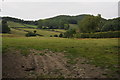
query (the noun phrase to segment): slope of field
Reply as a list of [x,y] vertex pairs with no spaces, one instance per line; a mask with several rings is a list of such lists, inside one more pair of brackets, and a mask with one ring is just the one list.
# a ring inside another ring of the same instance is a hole
[[36,25],[32,25],[24,24],[24,26],[33,28],[37,28],[37,26]]
[[38,31],[35,33],[38,34],[45,36],[43,37],[50,37],[50,35],[54,36],[55,35],[59,35],[61,33],[59,32],[50,31],[41,29],[36,29],[24,28],[20,28],[18,29],[24,30],[31,31],[29,32],[34,32],[34,30]]
[[4,33],[0,35],[3,37],[26,37],[24,36],[28,33],[27,32],[19,30],[12,28],[9,29],[11,30],[10,33]]
[[26,33],[27,35],[27,32],[15,29],[11,28],[11,34],[17,35],[20,36],[25,36]]
[[[60,52],[65,53],[67,58],[69,59],[68,63],[73,64],[74,64],[77,62],[73,59],[83,57],[87,59],[88,59],[85,63],[89,64],[93,64],[107,70],[111,70],[108,74],[104,74],[111,77],[115,76],[115,73],[116,75],[118,71],[117,71],[119,67],[118,66],[118,49],[120,46],[118,44],[118,39],[73,39],[55,38],[37,38],[33,37],[29,38],[25,38],[25,37],[23,38],[3,38],[3,52],[4,52],[10,48],[20,49],[24,51],[23,52],[20,52],[25,55],[31,53],[27,50],[31,49],[40,50],[38,51],[47,49],[54,52]],[[83,63],[82,63],[80,64],[85,64]],[[40,55],[42,55],[41,53]]]
[[14,22],[10,21],[7,22],[9,28],[10,27],[25,27],[25,26],[19,23]]
[[7,22],[9,27],[17,27],[15,28],[20,27],[27,27],[25,28],[29,27],[33,28],[37,28],[37,26],[33,25],[23,24],[15,22],[9,21]]
[[49,29],[49,30],[62,33],[66,32],[66,30],[62,29]]

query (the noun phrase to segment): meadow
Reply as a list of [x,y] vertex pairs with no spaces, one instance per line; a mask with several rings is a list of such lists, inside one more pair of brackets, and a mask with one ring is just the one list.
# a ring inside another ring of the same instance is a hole
[[[49,25],[50,28],[47,27],[47,23],[42,24],[42,26],[33,24],[33,20],[31,23],[27,24],[24,22],[16,22],[20,20],[15,19],[15,21],[9,21],[6,23],[10,29],[11,30],[7,33],[0,34],[1,37],[2,35],[2,44],[3,64],[3,72],[5,72],[4,77],[25,77],[25,75],[28,79],[29,75],[27,74],[31,74],[30,77],[34,76],[35,78],[39,76],[39,78],[43,77],[46,78],[46,75],[49,79],[52,75],[53,78],[63,77],[72,78],[76,77],[77,78],[105,78],[118,77],[119,71],[119,64],[118,66],[119,60],[119,51],[120,47],[118,43],[119,41],[119,36],[115,36],[116,34],[118,35],[118,33],[112,35],[113,34],[108,34],[108,32],[100,32],[103,33],[107,33],[105,34],[107,35],[103,34],[102,35],[107,37],[101,37],[101,33],[100,36],[97,32],[95,33],[84,33],[78,32],[81,30],[78,24],[75,24],[69,23],[69,27],[65,25],[63,29],[63,25],[55,26],[59,22],[58,19],[52,21],[57,21],[52,24],[52,29]],[[14,74],[16,70],[18,70],[18,74]],[[89,30],[87,27],[85,30]],[[11,62],[15,62],[12,65]],[[31,36],[26,36],[28,34]],[[51,19],[50,22],[52,22]]]
[[120,48],[120,46],[118,46],[118,40],[120,40],[116,38],[96,39],[69,39],[61,38],[45,37],[31,37],[29,38],[25,37],[19,38],[21,37],[10,37],[12,38],[7,37],[3,37],[3,46],[2,44],[3,51],[4,53],[7,49],[12,48],[24,50],[32,49],[39,50],[44,50],[46,49],[57,52],[64,52],[66,55],[66,57],[71,59],[71,63],[74,63],[73,59],[83,57],[89,60],[88,63],[89,64],[93,64],[100,67],[106,69],[104,68],[110,69],[113,73],[111,74],[116,74],[116,72],[118,69],[119,68],[115,66],[118,66],[118,48]]

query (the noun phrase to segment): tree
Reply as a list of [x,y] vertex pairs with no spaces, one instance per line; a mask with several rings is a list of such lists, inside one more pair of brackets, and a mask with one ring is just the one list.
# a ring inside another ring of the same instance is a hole
[[67,30],[69,29],[69,24],[64,24],[64,29]]
[[101,30],[101,31],[105,32],[103,31],[119,31],[120,29],[120,22],[119,24],[120,18],[116,18],[116,19],[107,20],[104,24]]
[[8,27],[7,22],[6,20],[2,20],[2,33],[9,33],[10,32],[10,28]]
[[36,34],[32,32],[29,32],[24,36],[29,37],[36,36]]
[[43,23],[43,21],[41,20],[39,20],[38,23],[39,24],[38,27],[40,29],[42,29]]
[[38,31],[34,30],[34,34],[36,34],[36,32]]
[[75,35],[76,33],[75,29],[71,29],[65,32],[63,37],[65,38],[69,38],[73,37],[74,33]]
[[58,35],[54,35],[54,37],[58,37]]
[[60,33],[59,37],[63,37],[63,35],[64,34]]
[[101,17],[100,15],[96,16],[85,16],[87,17],[83,18],[84,19],[79,22],[80,33],[81,32],[85,33],[96,32],[97,30],[97,28],[100,21]]

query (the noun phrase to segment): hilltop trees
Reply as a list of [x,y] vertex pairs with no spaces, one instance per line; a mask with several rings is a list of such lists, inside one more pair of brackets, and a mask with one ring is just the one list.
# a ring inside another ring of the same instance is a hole
[[112,19],[105,22],[101,30],[101,31],[105,32],[106,31],[119,31],[120,29],[120,24],[119,20],[120,22],[120,17],[118,18]]
[[26,21],[21,19],[10,17],[2,17],[3,20],[16,22],[18,23],[27,24],[34,25],[38,25],[38,21]]
[[69,24],[77,24],[77,22],[83,18],[84,18],[85,15],[74,16],[60,15],[61,16],[52,17],[54,18],[43,19],[38,21],[38,28],[42,29],[44,28],[47,29],[45,28],[50,29],[68,29],[69,28]]
[[8,27],[7,22],[6,20],[2,20],[2,33],[9,33],[10,32],[10,28]]
[[64,24],[64,29],[67,30],[68,30],[70,26],[68,25],[70,24]]
[[96,16],[86,16],[83,20],[82,19],[79,23],[80,32],[85,33],[96,32],[98,27],[99,22],[100,24],[100,19],[101,19],[100,15]]

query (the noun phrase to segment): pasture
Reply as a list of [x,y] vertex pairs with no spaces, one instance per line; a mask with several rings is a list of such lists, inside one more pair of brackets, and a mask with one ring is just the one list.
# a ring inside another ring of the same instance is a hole
[[[74,64],[76,61],[73,60],[77,58],[83,57],[87,59],[88,59],[87,64],[92,64],[100,67],[104,69],[109,69],[110,71],[107,76],[109,76],[117,74],[118,66],[118,50],[120,47],[118,44],[118,40],[120,39],[114,38],[109,39],[111,38],[101,39],[68,39],[62,38],[44,37],[31,37],[29,38],[25,37],[19,38],[21,37],[13,37],[11,38],[7,37],[3,37],[3,43],[2,47],[3,51],[3,55],[8,49],[16,48],[15,49],[25,50],[24,51],[29,49],[33,49],[41,51],[42,50],[48,49],[48,50],[56,52],[60,52],[65,53],[66,57],[71,60],[70,61],[69,63]],[[25,53],[29,54],[29,52],[24,53],[27,54]]]

